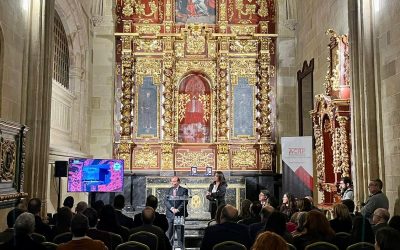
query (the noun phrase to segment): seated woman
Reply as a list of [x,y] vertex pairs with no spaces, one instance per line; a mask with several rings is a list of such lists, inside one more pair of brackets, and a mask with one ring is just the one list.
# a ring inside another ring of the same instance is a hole
[[280,212],[284,213],[287,217],[287,221],[288,220],[291,218],[292,214],[298,211],[297,209],[296,202],[294,196],[288,193],[285,193],[283,196],[282,200],[282,204],[280,208]]
[[335,234],[334,230],[330,227],[329,223],[324,214],[318,211],[313,210],[308,213],[305,224],[305,232],[294,238],[294,244],[298,250],[304,250],[305,246],[306,246],[315,242],[322,241],[328,242],[332,243],[334,240]]
[[262,250],[266,249],[271,250],[277,250],[288,249],[285,241],[282,237],[275,233],[274,232],[266,231],[258,236],[254,244],[251,249],[254,250]]
[[352,227],[352,220],[348,209],[346,205],[342,204],[338,203],[340,204],[335,204],[333,208],[333,215],[334,219],[330,220],[330,225],[332,228],[336,233],[340,232],[344,232],[348,233],[351,231]]

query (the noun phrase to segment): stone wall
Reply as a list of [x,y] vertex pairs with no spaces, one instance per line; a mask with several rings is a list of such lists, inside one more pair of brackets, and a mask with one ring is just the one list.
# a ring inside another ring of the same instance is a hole
[[[400,21],[400,17],[398,14],[400,10],[400,1],[390,1],[380,0],[374,2],[373,11],[375,26],[375,37],[377,51],[376,56],[377,69],[378,71],[376,84],[379,90],[381,102],[382,138],[384,149],[384,154],[383,158],[384,164],[381,174],[385,181],[385,190],[390,202],[390,211],[392,215],[394,210],[397,215],[400,215],[400,204],[398,200],[400,185],[400,169],[399,165],[400,159],[400,67],[400,33],[399,29]],[[396,208],[394,203],[395,199],[397,204]]]
[[91,89],[90,107],[91,109],[91,123],[90,154],[97,158],[112,158],[113,130],[113,119],[114,97],[114,31],[113,8],[113,1],[109,0],[103,0],[103,15],[99,17],[94,27],[92,73],[93,77]]
[[21,122],[23,108],[22,95],[23,82],[24,80],[23,73],[26,63],[22,60],[24,59],[25,43],[27,36],[27,24],[26,20],[28,12],[28,7],[26,1],[20,0],[14,1],[10,0],[0,1],[0,65],[0,91],[1,95],[0,112],[2,118],[18,122]]

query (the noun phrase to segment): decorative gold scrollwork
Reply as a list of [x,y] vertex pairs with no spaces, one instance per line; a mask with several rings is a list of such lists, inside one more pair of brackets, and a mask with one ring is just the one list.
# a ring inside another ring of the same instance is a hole
[[186,105],[190,100],[190,94],[179,94],[178,99],[178,119],[180,123],[185,117]]
[[243,0],[235,0],[235,5],[236,9],[238,12],[238,18],[241,19],[242,19],[242,15],[243,15],[247,16],[256,14],[256,4],[249,4],[251,3],[245,4]]
[[134,168],[157,168],[158,166],[158,155],[156,151],[152,150],[148,144],[145,144],[142,148],[135,151],[135,155]]
[[220,170],[228,170],[229,168],[229,145],[226,143],[222,143],[217,145],[217,168]]
[[204,151],[206,152],[198,151],[195,151],[191,152],[177,152],[176,155],[176,163],[177,161],[176,167],[179,168],[189,168],[193,166],[205,167],[206,166],[213,165],[213,161],[214,155],[212,152]]
[[241,168],[252,167],[256,166],[256,156],[255,151],[249,151],[246,147],[242,145],[239,150],[233,152],[232,155],[232,167],[235,168]]
[[164,170],[172,170],[174,165],[173,158],[173,144],[171,143],[164,143],[162,144],[161,145],[161,169]]
[[203,94],[205,95],[199,95],[199,101],[202,103],[204,112],[203,117],[204,120],[207,121],[210,119],[210,95]]
[[161,83],[161,60],[157,59],[137,58],[137,60],[135,64],[136,66],[136,83],[139,85],[143,84],[143,78],[146,77],[153,77],[153,82],[156,86],[157,85]]
[[261,144],[260,147],[260,156],[261,170],[271,170],[272,172],[273,160],[273,145],[267,144]]

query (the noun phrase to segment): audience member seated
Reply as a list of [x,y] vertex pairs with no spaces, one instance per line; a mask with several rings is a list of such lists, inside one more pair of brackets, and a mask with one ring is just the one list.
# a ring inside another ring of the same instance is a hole
[[308,245],[315,242],[320,241],[333,242],[335,235],[335,233],[331,227],[330,228],[329,222],[322,212],[313,210],[308,213],[305,224],[305,233],[301,234],[294,238],[294,244],[298,250],[302,250]]
[[29,200],[28,205],[28,212],[33,214],[35,218],[35,232],[44,235],[48,241],[52,240],[51,239],[51,229],[49,225],[43,222],[40,216],[41,208],[41,200],[37,198],[33,198]]
[[248,232],[248,227],[242,224],[238,224],[236,223],[238,215],[238,212],[236,208],[230,205],[226,205],[222,210],[220,218],[220,224],[213,225],[206,228],[200,249],[203,250],[211,250],[217,244],[226,241],[234,241],[245,245],[249,250],[250,246],[250,238]]
[[55,225],[52,229],[51,233],[52,237],[50,238],[54,239],[54,237],[58,235],[66,232],[70,232],[71,221],[73,216],[73,214],[69,207],[63,207],[59,209],[56,217]]
[[58,246],[57,250],[73,250],[80,249],[101,250],[106,250],[107,248],[105,244],[101,241],[92,239],[86,236],[86,234],[89,228],[88,218],[81,213],[77,213],[73,218],[71,222],[71,229],[73,236],[72,240],[67,243],[63,243]]
[[373,223],[373,224],[372,228],[375,235],[377,231],[378,230],[383,227],[387,227],[388,226],[388,222],[390,218],[390,215],[387,209],[381,208],[379,208],[374,211],[372,219]]
[[360,242],[366,242],[373,243],[375,242],[374,235],[371,225],[369,222],[369,220],[365,219],[361,216],[356,216],[353,222],[353,226],[351,234],[351,244],[357,243]]
[[379,229],[376,234],[376,238],[375,247],[376,250],[398,250],[400,247],[400,232],[390,227],[386,227]]
[[354,212],[355,208],[355,206],[354,201],[349,199],[348,199],[340,201],[343,203],[341,204],[344,204],[348,209],[353,223],[355,216]]
[[273,232],[266,231],[259,235],[251,249],[254,250],[266,250],[264,249],[273,250],[284,250],[288,249],[286,241],[279,235]]
[[259,201],[255,201],[254,203],[253,201],[250,207],[250,212],[251,216],[248,218],[243,219],[238,221],[237,223],[241,224],[248,225],[255,223],[257,223],[261,221],[260,213],[262,208],[261,204]]
[[0,246],[0,249],[5,250],[45,250],[45,247],[38,243],[32,240],[31,235],[34,231],[35,227],[35,217],[32,213],[24,212],[16,218],[14,227],[15,235],[7,242]]
[[393,228],[399,231],[400,233],[400,216],[396,215],[392,217],[389,222],[388,225]]
[[215,218],[216,224],[220,224],[221,222],[221,215],[223,208],[227,205],[225,204],[221,204],[223,205],[219,205],[216,211],[216,216]]
[[134,223],[133,219],[127,216],[122,213],[122,210],[125,206],[125,198],[123,195],[119,194],[120,195],[115,196],[114,201],[114,207],[117,219],[120,225],[125,227],[129,229],[133,228],[134,224]]
[[329,221],[331,228],[336,232],[334,233],[343,232],[350,233],[352,228],[352,220],[348,209],[346,205],[339,203],[340,204],[335,204],[333,208],[333,217],[335,218]]
[[296,205],[295,197],[292,195],[288,193],[285,193],[283,196],[282,200],[282,204],[280,208],[280,212],[284,213],[286,215],[287,221],[291,218],[292,214],[298,211]]
[[[74,198],[72,196],[68,196],[64,199],[63,203],[63,207],[68,208],[71,210],[72,214],[75,214],[72,211],[72,210],[74,203]],[[52,219],[50,223],[51,225],[55,225],[56,223],[58,214],[56,212],[52,217]]]
[[300,213],[301,212],[296,212],[291,216],[290,220],[286,223],[286,228],[289,233],[291,233],[295,231],[297,227],[297,218]]
[[104,207],[104,203],[102,200],[98,200],[94,202],[95,203],[90,206],[95,209],[98,215],[100,214],[103,207]]
[[88,206],[87,202],[83,201],[79,201],[81,202],[78,202],[76,206],[75,211],[76,214],[81,213],[88,208]]
[[122,243],[122,241],[113,243],[111,236],[109,232],[99,230],[96,228],[98,220],[98,216],[96,210],[92,208],[86,208],[88,209],[84,210],[82,214],[86,216],[88,219],[89,224],[89,228],[86,234],[90,238],[102,241],[108,248],[110,250],[111,250],[115,249],[117,245]]
[[158,237],[158,250],[162,250],[171,249],[171,246],[167,237],[166,236],[165,231],[164,231],[159,227],[154,225],[155,217],[155,211],[152,207],[148,206],[143,209],[143,210],[141,214],[141,220],[143,223],[143,225],[136,227],[131,230],[131,235],[135,233],[143,231],[152,233]]
[[287,242],[292,244],[293,242],[293,238],[291,234],[287,231],[286,226],[286,215],[281,212],[277,211],[275,211],[269,216],[267,221],[265,227],[264,231],[268,231],[273,232],[279,235],[284,238]]
[[24,212],[23,210],[18,208],[15,208],[8,212],[7,217],[7,224],[8,228],[4,230],[4,231],[0,233],[0,242],[6,242],[12,239],[14,235],[14,226],[16,218]]
[[[246,219],[251,217],[250,207],[251,207],[252,202],[250,200],[246,199],[245,199],[241,201],[240,207],[240,211],[238,216],[238,220],[241,220]],[[261,193],[260,194],[261,196]]]
[[298,210],[298,211],[303,212],[308,212],[312,210],[312,205],[309,199],[305,198],[302,198],[300,199],[296,202]]
[[105,205],[102,210],[100,214],[100,220],[97,227],[100,230],[111,232],[117,234],[121,236],[124,242],[128,240],[130,233],[129,234],[129,229],[120,225],[116,217],[116,214],[114,208],[110,205]]
[[265,189],[266,190],[260,190],[259,197],[259,201],[261,204],[263,208],[266,204],[267,206],[267,200],[270,196],[270,192],[269,191]]
[[[153,225],[160,227],[164,232],[167,232],[168,228],[168,222],[166,216],[167,215],[161,214],[155,211],[155,219],[154,220]],[[146,206],[152,207],[155,210],[157,209],[158,205],[158,201],[157,197],[153,195],[149,195],[146,200]],[[140,213],[135,215],[133,223],[135,227],[143,225],[142,219],[142,215]]]
[[305,233],[305,224],[308,212],[299,212],[298,216],[297,214],[296,222],[297,226],[295,231],[292,232],[292,236],[295,237],[304,233]]
[[260,213],[261,218],[261,222],[251,224],[249,227],[249,231],[251,242],[254,242],[256,238],[259,233],[263,232],[269,216],[273,213],[275,209],[271,206],[267,205],[265,205],[262,209]]

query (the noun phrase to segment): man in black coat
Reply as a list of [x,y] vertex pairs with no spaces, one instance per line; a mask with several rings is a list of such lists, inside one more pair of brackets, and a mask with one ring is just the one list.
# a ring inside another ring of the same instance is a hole
[[207,250],[212,249],[217,244],[226,241],[234,241],[244,245],[250,250],[251,243],[249,235],[248,228],[246,225],[238,224],[236,222],[238,215],[238,210],[234,207],[230,205],[226,205],[223,209],[221,215],[221,224],[217,224],[206,228],[200,250]]
[[186,207],[187,203],[187,201],[179,200],[174,200],[174,197],[179,196],[188,196],[188,191],[187,189],[180,186],[180,181],[179,177],[175,176],[171,178],[171,183],[172,187],[168,189],[165,200],[166,211],[166,215],[169,225],[168,231],[167,236],[168,234],[169,239],[172,239],[173,233],[174,218],[177,216],[182,216],[186,217],[188,216]]
[[[165,232],[167,232],[168,228],[168,221],[166,217],[166,215],[155,212],[155,218],[153,224],[154,225],[159,227]],[[158,205],[158,201],[157,197],[153,195],[149,195],[146,200],[146,206],[152,207],[155,211],[157,209]],[[143,225],[141,212],[140,214],[136,214],[134,218],[134,227],[137,227]]]
[[117,219],[120,225],[125,227],[129,229],[133,228],[133,225],[134,227],[133,219],[127,216],[122,213],[122,209],[124,208],[125,204],[125,200],[124,196],[120,194],[120,195],[115,196],[114,201],[114,207]]
[[33,214],[35,218],[35,233],[38,233],[44,235],[48,241],[50,241],[51,235],[51,227],[47,224],[43,222],[40,216],[41,208],[41,200],[38,198],[33,198],[29,200],[28,205],[28,212]]

